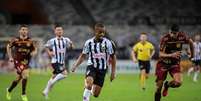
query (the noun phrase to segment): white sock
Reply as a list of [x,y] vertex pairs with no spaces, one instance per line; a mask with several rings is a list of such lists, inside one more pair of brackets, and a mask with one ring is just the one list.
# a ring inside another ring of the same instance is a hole
[[42,92],[45,93],[47,95],[53,86],[56,82],[65,78],[66,76],[60,73],[61,74],[57,74],[55,78],[52,79],[52,78],[49,80],[47,85],[44,91]]
[[197,71],[194,73],[194,77],[193,79],[196,83],[199,73],[199,71]]
[[44,93],[47,95],[48,94],[52,84],[52,79],[53,81],[52,77],[48,82],[43,92]]
[[56,75],[56,76],[52,81],[52,85],[56,83],[56,82],[65,78],[66,76],[63,74],[60,73]]
[[88,90],[86,87],[83,94],[83,101],[89,101],[90,100],[91,90]]
[[192,67],[190,68],[189,69],[187,75],[190,76],[190,73],[195,69]]

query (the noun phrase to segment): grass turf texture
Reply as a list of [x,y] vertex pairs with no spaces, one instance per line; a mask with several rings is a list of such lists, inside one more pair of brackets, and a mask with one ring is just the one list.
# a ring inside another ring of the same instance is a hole
[[[100,95],[98,98],[91,97],[91,101],[154,101],[155,82],[155,76],[151,75],[149,79],[147,80],[146,85],[147,86],[145,91],[142,90],[139,85],[139,78],[138,74],[118,74],[116,80],[111,83],[110,84],[109,77],[109,76],[106,77],[104,86]],[[67,78],[61,81],[55,85],[52,91],[49,95],[50,99],[47,101],[82,101],[83,88],[84,82],[84,75],[80,74],[70,74]],[[191,78],[184,75],[183,85],[180,88],[176,89],[171,89],[169,90],[169,94],[167,97],[163,98],[162,97],[162,101],[201,101],[201,80],[200,78],[198,83],[193,83]],[[41,93],[47,82],[50,76],[48,73],[48,75],[31,73],[31,74],[28,81],[27,91],[27,95],[29,99],[29,101],[45,101],[45,100]],[[11,85],[10,84],[13,79],[15,79],[15,75],[13,74],[0,74],[0,101],[6,101],[5,95],[6,88]],[[12,95],[12,100],[10,101],[21,101],[21,83],[13,90]]]

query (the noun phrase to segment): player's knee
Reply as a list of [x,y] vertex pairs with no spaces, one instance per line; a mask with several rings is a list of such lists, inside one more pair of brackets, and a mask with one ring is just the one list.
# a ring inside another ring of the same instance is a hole
[[156,86],[157,84],[156,92],[159,93],[161,92],[163,85],[163,81],[159,80],[161,81],[157,81],[157,83]]
[[85,81],[86,85],[87,88],[91,88],[93,84],[93,78],[91,77],[87,77]]

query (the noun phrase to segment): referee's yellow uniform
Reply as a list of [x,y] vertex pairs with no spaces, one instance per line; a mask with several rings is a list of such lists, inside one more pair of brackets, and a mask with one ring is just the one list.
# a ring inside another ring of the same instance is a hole
[[140,42],[138,42],[135,46],[134,44],[133,50],[136,54],[137,52],[137,59],[143,61],[149,61],[150,60],[151,52],[152,51],[154,50],[154,47],[150,42],[146,41],[145,44],[143,44]]

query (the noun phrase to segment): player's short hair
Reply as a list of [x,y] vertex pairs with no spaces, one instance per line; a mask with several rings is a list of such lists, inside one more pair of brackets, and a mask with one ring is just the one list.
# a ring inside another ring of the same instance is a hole
[[178,32],[179,30],[179,25],[175,24],[173,24],[170,26],[170,30],[173,32]]
[[28,28],[28,25],[24,24],[22,24],[18,27],[20,28],[24,27]]
[[147,35],[147,33],[143,32],[141,33],[139,34],[141,35]]
[[62,28],[64,27],[60,24],[55,24],[54,29],[56,29],[58,27],[62,27]]
[[96,23],[94,26],[94,28],[99,27],[104,28],[106,26],[102,23]]

